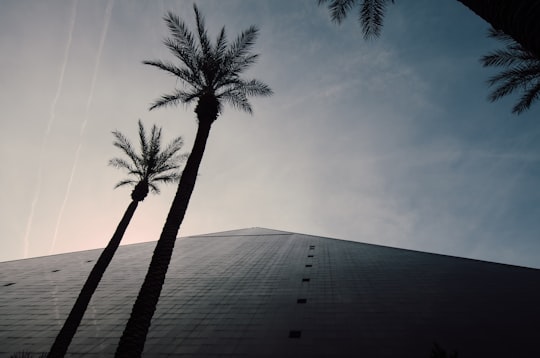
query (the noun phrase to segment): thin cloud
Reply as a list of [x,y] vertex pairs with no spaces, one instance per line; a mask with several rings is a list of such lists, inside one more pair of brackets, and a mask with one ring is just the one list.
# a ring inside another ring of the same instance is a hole
[[59,230],[63,217],[66,205],[71,192],[73,182],[82,149],[82,138],[88,122],[90,106],[91,106],[94,94],[95,87],[104,45],[106,38],[111,16],[114,0],[109,0],[105,11],[104,20],[104,24],[102,30],[95,64],[91,82],[90,90],[85,109],[84,119],[81,125],[79,136],[80,137],[74,160],[67,185],[65,194],[60,209],[56,223],[52,242],[48,253],[53,253],[58,237]]
[[51,104],[49,119],[41,144],[39,165],[38,169],[36,187],[33,199],[32,198],[30,211],[23,240],[24,244],[24,258],[28,258],[29,248],[29,236],[32,228],[36,205],[38,203],[41,191],[44,161],[43,155],[51,129],[54,123],[56,115],[56,109],[63,86],[65,73],[69,57],[71,47],[77,12],[78,0],[73,0],[72,12],[70,18],[70,23],[68,31],[68,37],[65,49],[59,77],[57,89]]

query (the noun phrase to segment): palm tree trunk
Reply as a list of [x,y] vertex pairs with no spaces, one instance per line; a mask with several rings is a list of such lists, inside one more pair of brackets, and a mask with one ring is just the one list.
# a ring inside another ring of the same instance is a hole
[[128,321],[116,351],[115,357],[132,358],[140,357],[143,351],[146,338],[160,295],[173,251],[177,234],[184,217],[196,180],[199,167],[203,156],[211,126],[213,120],[200,120],[193,148],[182,174],[177,191],[159,239],[156,245],[146,277],[142,285]]
[[540,59],[540,1],[536,0],[457,0],[486,21],[497,30],[501,30],[512,37],[525,48],[533,53],[536,57]]
[[55,358],[64,357],[71,342],[78,328],[91,299],[104,273],[111,261],[119,245],[129,223],[138,205],[138,201],[132,201],[126,210],[113,236],[93,267],[77,299],[62,328],[58,334],[48,354],[47,358]]

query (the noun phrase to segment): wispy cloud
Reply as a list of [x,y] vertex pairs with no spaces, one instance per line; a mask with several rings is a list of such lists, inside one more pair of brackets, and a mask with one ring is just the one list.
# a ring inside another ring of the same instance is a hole
[[60,209],[56,223],[52,242],[48,253],[53,253],[58,237],[59,229],[62,221],[66,205],[70,195],[73,182],[82,149],[82,139],[88,122],[89,112],[92,102],[102,54],[104,45],[106,39],[112,11],[114,0],[109,0],[104,15],[104,24],[102,30],[92,77],[89,95],[86,104],[84,118],[80,128],[79,137],[80,137],[78,146],[75,155],[64,197]]
[[24,258],[28,257],[30,243],[29,238],[32,227],[35,211],[35,209],[40,197],[42,182],[44,159],[43,155],[51,129],[54,123],[56,115],[56,107],[62,91],[65,73],[69,57],[77,13],[78,0],[74,0],[73,2],[67,41],[65,49],[56,91],[50,107],[50,114],[45,133],[44,133],[41,145],[39,164],[36,183],[36,189],[31,204],[30,213],[27,222],[25,233],[23,240],[24,244]]

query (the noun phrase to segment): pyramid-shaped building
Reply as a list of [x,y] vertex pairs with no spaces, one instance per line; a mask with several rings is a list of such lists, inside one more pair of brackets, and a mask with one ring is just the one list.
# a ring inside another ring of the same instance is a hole
[[[253,228],[182,238],[178,239],[167,277],[145,346],[144,357],[429,357],[435,342],[449,352],[457,351],[460,357],[540,357],[540,270],[280,231]],[[0,358],[18,351],[43,352],[48,350],[101,250],[86,251],[0,263]],[[149,263],[155,242],[120,247],[91,302],[81,325],[68,351],[68,357],[112,357]]]

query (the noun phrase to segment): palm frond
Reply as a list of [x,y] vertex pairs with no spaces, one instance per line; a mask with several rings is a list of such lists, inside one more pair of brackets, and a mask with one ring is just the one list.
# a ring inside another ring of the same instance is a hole
[[520,114],[531,107],[533,103],[539,99],[540,83],[540,60],[534,54],[527,50],[509,36],[500,31],[492,29],[489,32],[489,36],[501,41],[505,44],[505,48],[494,51],[482,57],[481,61],[484,67],[500,67],[505,68],[501,72],[491,77],[487,82],[489,86],[494,88],[487,98],[492,102],[502,98],[515,92],[522,92],[519,100],[514,106],[512,110],[513,114]]
[[222,59],[224,58],[226,52],[227,46],[227,38],[225,28],[223,26],[218,36],[215,47],[214,52],[217,58]]
[[209,38],[207,32],[205,28],[205,22],[204,18],[199,11],[195,3],[193,6],[195,15],[198,37],[201,47],[203,57],[208,57],[211,53],[211,46]]
[[488,81],[488,85],[496,87],[488,96],[489,101],[494,102],[510,94],[518,89],[522,84],[513,78],[504,79],[499,77],[502,75],[507,75],[509,71],[505,71],[500,74],[489,79]]
[[139,163],[138,156],[132,146],[128,139],[120,132],[118,131],[112,131],[113,134],[117,140],[112,144],[122,150],[131,160],[135,165],[137,168]]
[[180,165],[174,165],[166,163],[161,163],[155,166],[155,172],[150,175],[149,178],[153,181],[157,177],[161,175],[164,173],[167,175],[169,175],[171,171],[176,171],[180,169]]
[[228,50],[225,55],[225,65],[232,64],[250,54],[251,49],[255,43],[259,32],[258,28],[254,26],[250,26],[249,28],[241,33],[230,46]]
[[248,55],[254,45],[259,33],[259,29],[254,25],[252,25],[245,30],[244,30],[230,46],[230,55],[234,58],[242,57]]
[[355,6],[359,6],[359,11],[358,20],[361,26],[364,39],[370,39],[380,36],[381,30],[383,25],[383,21],[388,2],[394,3],[394,0],[363,0],[360,4],[360,0],[318,0],[318,5],[329,4],[327,5],[332,21],[341,24],[346,18],[348,14]]
[[145,129],[140,119],[138,121],[138,132],[140,145],[141,147],[141,151],[142,157],[138,157],[139,165],[143,166],[147,159],[147,154],[149,150],[147,141]]
[[159,59],[155,61],[143,61],[142,64],[153,66],[170,73],[175,76],[181,80],[186,84],[190,86],[192,82],[197,82],[197,77],[191,70],[183,68],[179,68],[169,62],[160,61]]
[[[234,77],[239,77],[236,75],[242,73],[254,64],[258,58],[260,54],[253,54],[237,58],[231,61],[225,69],[226,70],[225,74],[234,74],[233,78]],[[221,76],[226,78],[231,76]]]
[[500,66],[507,67],[521,62],[525,60],[520,53],[516,51],[513,51],[498,49],[482,57],[481,60],[483,67]]
[[197,74],[199,71],[198,63],[201,56],[199,46],[196,44],[194,36],[183,21],[181,21],[179,17],[170,12],[169,12],[165,18],[168,27],[172,34],[172,38],[165,38],[164,43],[178,59],[190,69],[193,74]]
[[172,183],[177,181],[180,179],[180,175],[177,173],[172,173],[169,175],[165,175],[159,176],[154,178],[153,182]]
[[[168,161],[175,155],[180,151],[183,146],[184,142],[182,138],[179,137],[174,140],[163,150],[161,152],[158,156],[160,162],[166,162]],[[175,159],[174,162],[176,162],[181,159]]]
[[154,169],[154,174],[158,174],[166,172],[170,170],[175,170],[179,168],[181,163],[185,162],[185,156],[177,153],[177,151],[173,152],[167,153],[160,152],[155,158]]
[[109,165],[114,167],[118,169],[124,169],[128,171],[128,173],[132,174],[133,173],[138,172],[137,168],[133,166],[126,161],[120,158],[114,158],[110,160],[109,161]]
[[219,98],[224,100],[235,108],[246,112],[252,115],[253,111],[252,108],[245,94],[237,90],[232,89],[221,94]]
[[495,30],[492,28],[490,31],[490,37],[500,40],[505,44],[505,48],[493,51],[482,57],[480,60],[484,67],[496,66],[505,67],[509,67],[514,65],[518,66],[530,64],[534,65],[538,62],[538,58],[533,54],[518,43],[513,40],[513,38],[505,34],[501,31]]
[[114,188],[115,189],[121,186],[128,185],[134,185],[138,183],[138,180],[125,179],[127,180],[123,180],[116,184]]
[[495,85],[499,82],[504,81],[521,82],[525,86],[530,82],[534,80],[539,78],[540,74],[540,60],[538,60],[536,64],[531,65],[527,64],[523,64],[517,65],[510,67],[506,70],[492,77],[488,80],[488,84],[491,86]]
[[171,38],[166,38],[162,41],[165,45],[173,54],[176,57],[196,76],[199,71],[198,56],[200,55],[196,52],[191,52],[187,47],[180,46],[178,42]]
[[174,106],[180,103],[189,103],[200,96],[200,92],[189,92],[178,90],[174,93],[169,95],[164,95],[154,102],[149,109],[152,110],[157,108],[170,106]]
[[328,9],[329,9],[332,21],[333,21],[339,24],[346,18],[350,10],[355,6],[357,1],[355,0],[319,0],[318,3],[319,5],[323,4],[328,3]]
[[179,47],[182,48],[191,53],[198,53],[199,49],[196,43],[193,35],[184,22],[177,16],[171,12],[168,12],[164,19],[166,22],[168,27],[172,34],[174,39]]
[[152,127],[150,139],[149,144],[149,149],[147,155],[148,161],[148,165],[150,166],[155,163],[157,158],[159,157],[161,148],[161,128],[159,128],[155,125],[152,126]]
[[512,36],[508,35],[504,31],[495,29],[496,28],[491,27],[488,31],[488,37],[498,40],[502,42],[506,45],[513,45],[516,43]]
[[511,68],[500,73],[492,77],[488,80],[488,85],[497,87],[489,96],[490,100],[493,101],[500,99],[500,98],[509,94],[520,88],[527,89],[534,85],[532,84],[540,79],[540,64],[536,66],[523,66]]
[[238,78],[229,80],[226,86],[224,85],[221,93],[217,94],[217,98],[227,95],[235,94],[240,93],[246,96],[269,96],[273,94],[273,92],[270,87],[261,81],[254,79],[247,81],[242,80]]
[[224,88],[222,87],[227,87],[237,82],[240,78],[239,74],[240,74],[249,68],[253,64],[255,63],[259,56],[258,54],[253,54],[237,59],[226,64],[224,63],[221,67],[216,75],[216,81],[214,85],[214,90],[218,92]]
[[365,0],[360,8],[359,18],[362,28],[363,35],[365,39],[369,39],[379,37],[382,29],[384,16],[385,14],[387,0]]
[[154,183],[149,182],[148,186],[150,189],[152,193],[156,194],[160,194],[160,190],[158,186]]
[[525,91],[518,102],[513,108],[512,112],[518,115],[522,113],[530,108],[534,102],[540,99],[540,82],[537,82],[535,85]]
[[273,94],[273,92],[270,87],[261,81],[254,79],[246,82],[243,82],[242,86],[238,88],[248,96],[269,96]]

